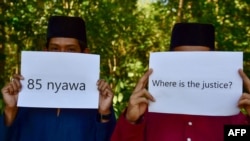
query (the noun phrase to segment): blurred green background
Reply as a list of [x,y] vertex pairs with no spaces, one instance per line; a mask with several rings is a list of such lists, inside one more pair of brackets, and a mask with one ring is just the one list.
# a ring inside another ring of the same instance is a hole
[[[130,95],[138,79],[148,68],[149,52],[164,51],[168,50],[171,30],[175,22],[193,22],[212,23],[216,28],[216,49],[222,51],[244,51],[244,70],[250,77],[250,68],[249,63],[250,53],[250,0],[0,0],[0,88],[8,82],[12,74],[19,71],[20,67],[20,51],[25,50],[42,50],[45,45],[47,20],[50,15],[59,15],[80,16],[86,21],[88,45],[92,53],[96,53],[101,55],[101,78],[105,79],[110,83],[115,94],[113,101],[116,115],[119,115],[125,108]],[[2,109],[4,102],[0,99],[0,109]]]

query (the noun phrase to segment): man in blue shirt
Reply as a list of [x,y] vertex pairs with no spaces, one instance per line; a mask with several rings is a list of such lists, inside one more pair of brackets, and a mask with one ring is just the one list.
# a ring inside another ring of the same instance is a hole
[[[2,88],[3,99],[5,104],[3,117],[0,117],[0,140],[17,141],[109,141],[115,125],[115,119],[114,112],[112,107],[113,93],[108,83],[103,80],[98,80],[97,85],[99,92],[99,109],[73,109],[39,108],[31,108],[17,107],[17,99],[21,86],[20,80],[24,79],[22,75],[18,74],[14,74],[11,81]],[[82,18],[77,17],[57,16],[52,16],[49,20],[47,34],[47,44],[46,42],[47,51],[67,52],[88,53],[85,25],[85,23]]]

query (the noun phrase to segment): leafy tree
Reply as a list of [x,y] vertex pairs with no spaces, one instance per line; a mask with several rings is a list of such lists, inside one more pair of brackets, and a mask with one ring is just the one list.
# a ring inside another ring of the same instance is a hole
[[148,68],[148,61],[150,52],[157,51],[168,51],[169,43],[172,28],[175,22],[196,22],[211,23],[215,25],[216,29],[216,49],[223,51],[245,51],[244,62],[244,69],[250,75],[249,63],[250,23],[249,18],[250,14],[249,0],[226,0],[222,1],[216,0],[160,0],[153,2],[142,0],[126,0],[122,1],[116,0],[55,0],[51,1],[47,0],[20,0],[22,1],[9,0],[0,2],[0,10],[2,14],[0,14],[0,69],[1,77],[0,85],[1,87],[7,82],[12,74],[19,71],[20,65],[20,52],[23,50],[43,50],[46,38],[47,19],[52,15],[59,15],[80,16],[86,20],[88,45],[92,53],[100,54],[101,58],[101,78],[106,79],[111,85],[115,93],[114,106],[117,117],[123,111],[126,106],[133,89],[139,78]]

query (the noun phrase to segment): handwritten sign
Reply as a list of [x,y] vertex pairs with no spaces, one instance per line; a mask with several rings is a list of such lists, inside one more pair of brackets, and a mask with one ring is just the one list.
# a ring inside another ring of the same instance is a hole
[[242,81],[240,75],[238,74],[238,70],[243,67],[243,52],[212,52],[156,52],[150,54],[150,62],[149,67],[154,70],[149,79],[149,91],[157,101],[150,103],[149,110],[150,112],[169,113],[199,115],[221,116],[234,115],[239,113],[237,103],[242,93]]
[[98,102],[99,94],[96,84],[99,78],[100,62],[100,55],[77,53],[47,52],[23,51],[21,55],[21,73],[25,79],[21,81],[22,86],[22,90],[19,94],[18,101],[18,106],[23,107],[39,107],[62,108],[98,108]]

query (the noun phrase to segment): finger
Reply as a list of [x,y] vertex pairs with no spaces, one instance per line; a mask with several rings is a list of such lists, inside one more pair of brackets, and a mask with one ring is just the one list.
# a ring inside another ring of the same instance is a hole
[[13,79],[13,81],[11,82],[14,86],[15,90],[20,91],[21,89],[21,84],[20,79]]
[[21,84],[20,80],[24,80],[23,76],[19,74],[14,74],[11,79],[11,82],[10,83],[14,91],[20,91],[21,89]]
[[243,93],[240,98],[239,101],[243,99],[245,99],[245,95],[249,95],[247,93]]
[[250,94],[248,93],[243,93],[241,97],[241,98],[246,99],[250,99]]
[[141,97],[139,98],[134,100],[130,102],[130,105],[137,105],[142,103],[149,104],[149,99],[148,99],[145,97]]
[[11,90],[11,94],[15,94],[18,93],[19,89],[17,85],[16,85],[14,81],[10,83],[10,85],[9,89]]
[[98,80],[97,83],[97,87],[100,92],[100,87],[102,84],[102,80]]
[[105,81],[100,79],[100,81],[99,79],[97,84],[98,86],[98,90],[102,90],[105,86]]
[[142,82],[143,86],[141,87],[145,88],[145,87],[148,82],[149,77],[152,73],[153,71],[154,70],[150,69],[144,74],[146,75],[142,78]]
[[24,77],[22,75],[18,74],[14,74],[11,78],[11,81],[16,80],[24,80]]
[[12,87],[10,83],[6,85],[2,90],[2,94],[12,94],[13,93],[13,89],[10,87]]
[[155,101],[154,97],[144,88],[144,89],[134,93],[133,95],[132,93],[131,99],[137,99],[141,97],[146,97],[144,98],[148,99],[152,101]]
[[21,84],[20,79],[18,79],[14,78],[11,82],[11,84],[12,84],[14,89],[16,90],[20,90],[21,86]]
[[25,78],[21,75],[19,74],[15,74],[14,73],[13,78],[20,80],[23,80]]
[[243,99],[239,101],[238,105],[239,107],[250,106],[250,99]]
[[111,89],[107,89],[106,88],[105,93],[107,96],[112,96],[113,98],[113,94],[114,95],[112,90]]
[[151,69],[149,69],[140,79],[137,84],[134,90],[135,92],[140,90],[144,88],[145,88],[146,85],[148,81],[148,79],[153,70]]
[[105,89],[104,91],[100,93],[100,94],[106,98],[106,97],[113,96],[113,92],[109,89]]
[[243,71],[242,69],[239,69],[239,73],[243,81],[243,83],[248,92],[250,92],[250,81],[248,77]]
[[109,88],[109,87],[108,83],[104,82],[103,82],[99,89],[102,91],[104,91],[104,90]]
[[96,84],[98,88],[98,91],[101,84],[102,86],[103,81],[104,80],[99,79],[101,80],[98,80]]
[[8,94],[13,95],[17,94],[16,93],[16,90],[11,82],[8,86]]
[[246,93],[243,93],[239,99],[238,101],[238,105],[240,105],[240,102],[245,99],[245,97]]
[[96,84],[99,88],[99,86],[102,80],[98,80]]
[[239,105],[241,105],[245,103],[245,105],[247,101],[250,102],[250,94],[246,93],[243,93],[239,100]]

